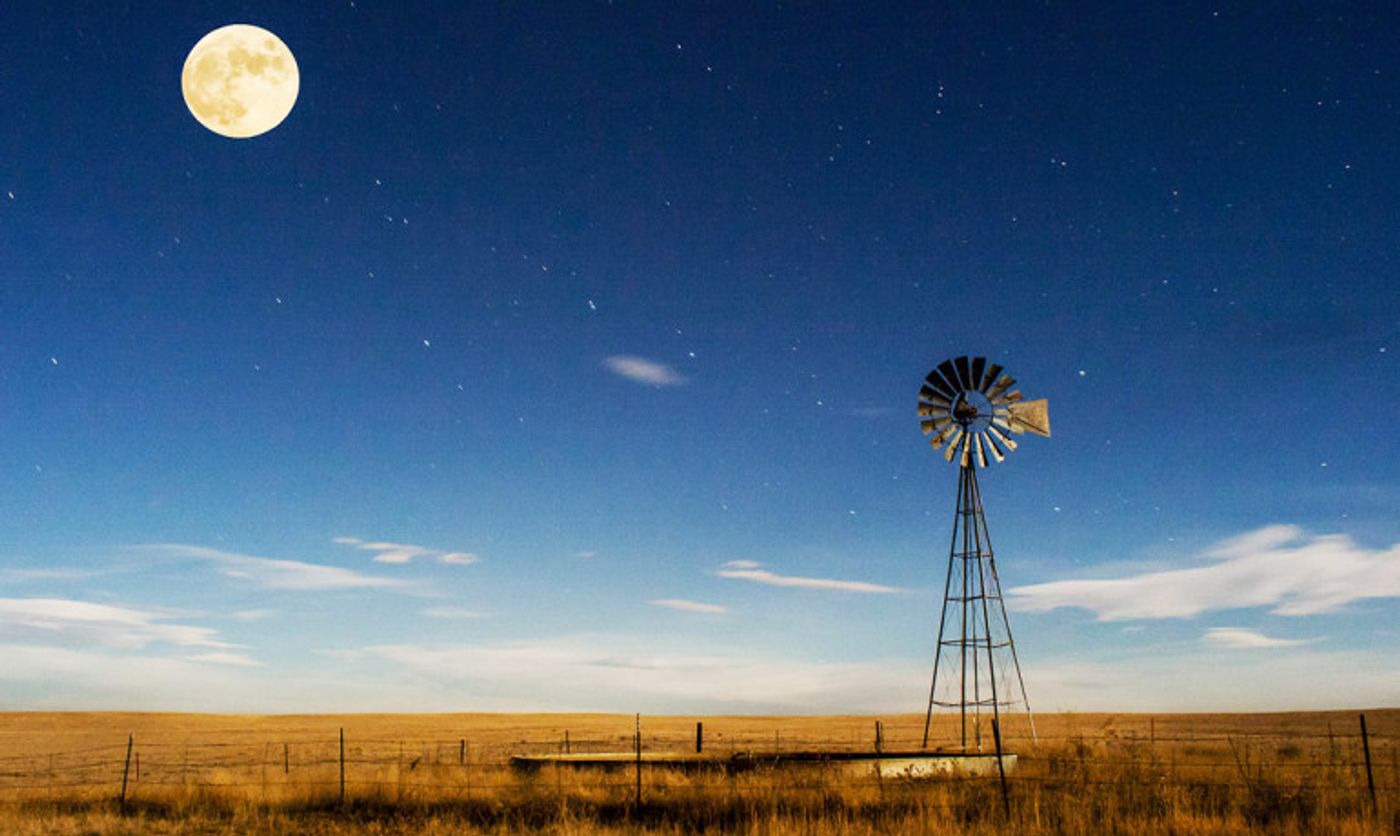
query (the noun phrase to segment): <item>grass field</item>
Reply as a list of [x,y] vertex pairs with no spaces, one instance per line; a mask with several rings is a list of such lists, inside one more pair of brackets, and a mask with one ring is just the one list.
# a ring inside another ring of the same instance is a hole
[[[509,768],[511,754],[633,750],[633,716],[504,714],[289,716],[85,713],[0,713],[0,831],[7,833],[444,833],[537,830],[562,833],[622,832],[871,833],[1400,833],[1400,709],[1366,710],[1375,804],[1370,793],[1357,712],[1204,715],[1070,714],[1037,716],[1038,740],[1031,741],[1023,718],[1008,718],[1006,746],[1020,758],[1003,795],[996,779],[909,780],[846,775],[822,768],[762,768],[735,774],[718,766],[738,754],[759,758],[795,750],[870,751],[875,745],[875,717],[642,717],[642,745],[645,753],[694,752],[696,721],[703,721],[705,752],[716,758],[716,769],[685,773],[651,766],[638,770],[585,771],[548,767],[525,775]],[[884,750],[919,748],[922,716],[881,717]],[[933,744],[951,745],[954,721],[943,717],[935,727]],[[341,729],[344,733],[344,798],[341,787]],[[126,774],[126,806],[118,801]]]

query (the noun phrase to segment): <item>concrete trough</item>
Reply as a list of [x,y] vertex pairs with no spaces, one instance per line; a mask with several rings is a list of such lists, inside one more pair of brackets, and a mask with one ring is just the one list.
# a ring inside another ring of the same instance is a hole
[[[727,757],[700,754],[642,753],[641,766],[679,771],[718,771],[730,774],[759,771],[792,770],[824,770],[848,777],[863,778],[921,778],[997,777],[997,755],[988,753],[906,752],[843,752],[797,751],[777,754],[737,754]],[[580,770],[618,771],[636,768],[638,756],[633,752],[520,755],[511,757],[512,768],[527,772],[537,770],[547,765]],[[1014,753],[1004,753],[1001,759],[1007,774],[1013,773],[1018,758]]]

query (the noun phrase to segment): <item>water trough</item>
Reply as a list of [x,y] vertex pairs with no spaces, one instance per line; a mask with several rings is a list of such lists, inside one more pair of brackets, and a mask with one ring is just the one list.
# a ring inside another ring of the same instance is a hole
[[[824,770],[848,777],[873,778],[921,778],[994,777],[998,774],[997,755],[986,753],[957,753],[916,751],[842,752],[802,751],[756,754],[739,753],[726,757],[703,754],[649,752],[640,755],[640,765],[651,769],[737,773],[794,769],[807,770]],[[607,752],[601,753],[517,755],[511,757],[511,767],[524,772],[536,771],[547,765],[578,770],[618,771],[637,768],[639,757],[636,752]],[[1011,774],[1018,760],[1014,752],[1001,755],[1004,770]]]

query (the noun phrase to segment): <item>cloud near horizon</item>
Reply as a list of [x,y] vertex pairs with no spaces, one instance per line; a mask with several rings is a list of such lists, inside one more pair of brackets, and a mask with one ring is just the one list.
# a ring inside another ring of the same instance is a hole
[[1272,615],[1303,616],[1331,612],[1357,600],[1400,597],[1400,543],[1385,549],[1365,549],[1345,535],[1321,535],[1308,538],[1303,529],[1290,525],[1271,525],[1219,543],[1201,554],[1207,564],[1116,579],[1056,581],[1013,588],[1008,593],[1008,606],[1020,612],[1043,612],[1071,606],[1093,611],[1098,620],[1189,618],[1209,611],[1268,607]]
[[159,612],[60,598],[0,598],[0,636],[6,639],[45,640],[77,645],[96,645],[125,650],[141,650],[155,642],[179,646],[231,649],[243,646],[217,640],[217,631],[210,628],[168,623],[170,616]]
[[719,577],[744,580],[761,584],[774,586],[818,589],[873,594],[896,594],[909,592],[905,589],[867,582],[850,580],[780,575],[761,568],[761,564],[751,560],[735,560],[724,563],[716,573]]
[[1204,642],[1228,649],[1252,649],[1292,647],[1314,643],[1317,639],[1280,639],[1267,636],[1257,631],[1245,628],[1227,627],[1209,628],[1202,638]]
[[418,557],[434,559],[441,563],[455,565],[471,565],[480,559],[471,552],[438,550],[416,545],[379,541],[367,542],[359,538],[347,536],[338,536],[331,539],[334,544],[349,546],[366,551],[377,552],[372,561],[389,564],[406,564]]
[[603,364],[605,368],[617,375],[635,382],[657,386],[677,386],[685,384],[688,380],[668,365],[637,356],[627,355],[613,355],[604,359]]

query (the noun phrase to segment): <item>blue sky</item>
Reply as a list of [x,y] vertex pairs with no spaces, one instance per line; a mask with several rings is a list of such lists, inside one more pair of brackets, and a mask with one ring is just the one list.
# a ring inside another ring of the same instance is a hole
[[[1396,14],[1337,3],[1281,10],[1192,3],[1157,12],[1071,3],[960,11],[929,4],[658,4],[252,3],[44,4],[20,0],[0,16],[0,581],[0,707],[304,710],[922,711],[957,475],[918,434],[915,395],[927,369],[960,353],[992,357],[1050,405],[1054,437],[1031,440],[981,482],[1033,706],[1049,709],[1249,709],[1398,704],[1400,457],[1390,412],[1399,401],[1398,187]],[[302,72],[300,99],[284,124],[253,140],[227,140],[200,127],[180,100],[180,65],[201,35],[230,21],[264,25],[291,46]]]

